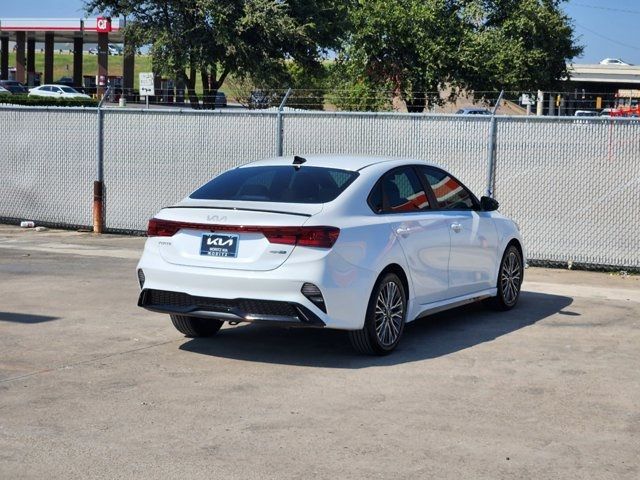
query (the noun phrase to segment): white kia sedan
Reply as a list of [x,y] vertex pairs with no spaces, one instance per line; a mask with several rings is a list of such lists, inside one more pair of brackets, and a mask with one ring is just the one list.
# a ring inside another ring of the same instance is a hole
[[360,156],[280,157],[247,164],[219,175],[176,205],[164,208],[149,222],[147,243],[137,269],[141,292],[138,305],[149,310],[169,314],[175,327],[188,337],[212,336],[225,323],[253,322],[347,330],[354,348],[362,353],[383,355],[392,351],[401,339],[405,323],[438,311],[481,300],[502,311],[516,306],[523,278],[524,252],[517,224],[497,212],[498,202],[486,196],[479,201],[459,180],[439,166],[421,161]]
[[71,87],[63,85],[44,85],[36,87],[30,89],[28,96],[33,97],[33,96],[53,98],[82,98],[89,99],[91,97],[78,91]]

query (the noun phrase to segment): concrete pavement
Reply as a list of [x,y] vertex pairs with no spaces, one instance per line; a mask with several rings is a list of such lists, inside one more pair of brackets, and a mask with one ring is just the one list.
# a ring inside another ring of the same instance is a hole
[[164,478],[285,479],[436,478],[637,479],[640,475],[640,278],[605,274],[528,268],[521,303],[514,311],[497,314],[475,304],[410,324],[399,350],[384,359],[356,356],[342,332],[248,326],[225,327],[215,339],[191,340],[181,336],[166,317],[138,309],[135,266],[144,238],[54,231],[41,232],[0,225],[0,478]]

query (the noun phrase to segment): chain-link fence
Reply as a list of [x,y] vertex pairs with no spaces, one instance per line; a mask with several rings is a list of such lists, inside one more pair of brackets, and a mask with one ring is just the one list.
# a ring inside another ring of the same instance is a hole
[[370,114],[362,113],[291,113],[284,114],[284,154],[323,153],[337,154],[342,153],[378,155],[412,158],[431,161],[447,167],[459,177],[465,179],[469,187],[476,192],[483,192],[486,182],[487,148],[487,136],[490,118],[485,116],[478,118],[469,116],[417,115],[385,113]]
[[502,213],[512,217],[520,224],[530,258],[552,262],[615,266],[640,267],[640,122],[632,121],[623,122],[591,120],[510,117],[498,119],[495,197],[500,201]]
[[92,185],[96,172],[97,115],[93,109],[2,107],[0,111],[0,220],[34,219],[42,223],[77,227],[92,225]]
[[[273,155],[281,148],[284,154],[351,153],[397,156],[433,161],[449,169],[480,196],[487,187],[490,123],[496,123],[495,196],[501,203],[501,211],[517,220],[522,229],[530,260],[640,269],[640,122],[634,119],[463,116],[387,113],[268,111],[103,110],[102,142],[98,142],[99,126],[97,109],[0,108],[0,220],[11,221],[26,219],[63,226],[91,226],[92,181],[104,181],[105,201],[105,227],[107,231],[144,231],[148,219],[159,209],[180,200],[205,181],[231,167]],[[97,168],[101,156],[103,169]],[[103,155],[97,155],[101,143]]]
[[267,113],[235,113],[227,112],[216,114],[193,112],[176,113],[163,111],[139,111],[104,111],[104,153],[105,227],[112,231],[145,230],[147,220],[161,208],[177,202],[220,172],[256,159],[273,156],[276,127],[276,115]]

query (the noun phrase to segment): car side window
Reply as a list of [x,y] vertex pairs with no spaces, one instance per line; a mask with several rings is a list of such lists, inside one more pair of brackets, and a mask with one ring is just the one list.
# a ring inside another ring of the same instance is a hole
[[385,174],[378,182],[369,196],[368,202],[372,209],[377,213],[401,213],[419,211],[430,208],[428,197],[418,177],[412,167],[408,166],[395,169]]
[[376,183],[368,198],[368,203],[371,209],[376,213],[383,213],[383,205],[382,184],[381,180]]
[[419,167],[420,171],[424,176],[427,182],[431,187],[438,203],[438,208],[449,210],[472,210],[477,209],[476,201],[474,200],[473,196],[467,188],[447,173],[439,169],[426,166],[428,167]]

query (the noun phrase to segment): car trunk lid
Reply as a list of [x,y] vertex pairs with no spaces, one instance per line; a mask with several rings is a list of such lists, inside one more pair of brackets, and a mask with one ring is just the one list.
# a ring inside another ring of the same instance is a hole
[[[158,216],[150,222],[150,230],[159,229],[155,232],[161,236],[169,237],[158,242],[161,257],[167,262],[178,265],[222,269],[263,271],[275,269],[284,263],[295,247],[296,243],[295,235],[312,215],[322,210],[322,205],[266,205],[255,202],[215,202],[215,205],[202,202],[185,202],[162,210]],[[156,226],[151,225],[155,220]]]

